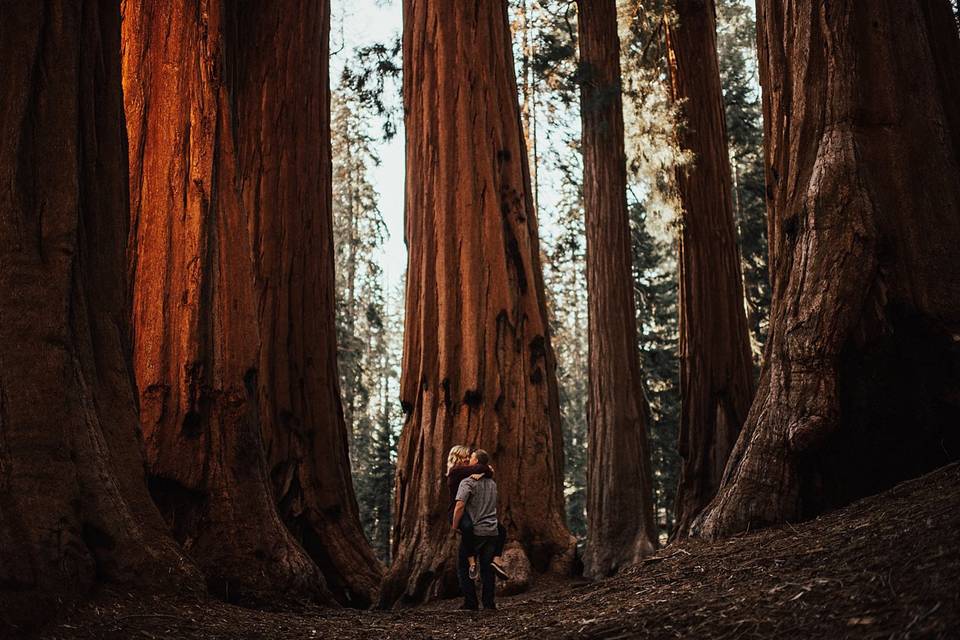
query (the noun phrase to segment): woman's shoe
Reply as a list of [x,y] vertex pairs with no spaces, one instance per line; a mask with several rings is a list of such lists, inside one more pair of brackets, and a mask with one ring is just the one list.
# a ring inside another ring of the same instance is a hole
[[471,580],[476,580],[479,575],[479,563],[475,563],[469,566],[468,575]]
[[501,579],[506,581],[511,579],[510,577],[502,567],[495,562],[491,562],[491,566],[495,574]]

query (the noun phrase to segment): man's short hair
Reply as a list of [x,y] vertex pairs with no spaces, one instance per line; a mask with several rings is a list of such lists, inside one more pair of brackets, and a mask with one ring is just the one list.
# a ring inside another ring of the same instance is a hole
[[473,453],[477,460],[478,464],[488,465],[490,460],[490,456],[486,451],[481,449],[476,449]]

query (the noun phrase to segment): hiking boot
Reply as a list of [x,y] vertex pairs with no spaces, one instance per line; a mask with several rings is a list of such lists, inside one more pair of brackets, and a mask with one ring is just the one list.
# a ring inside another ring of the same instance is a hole
[[479,576],[479,564],[475,563],[470,566],[468,571],[468,575],[471,580],[476,580]]
[[510,580],[510,577],[502,567],[495,562],[491,562],[491,566],[496,576],[505,581]]
[[486,613],[495,613],[499,610],[498,609],[495,605],[492,605],[488,606],[484,606],[482,610]]
[[458,610],[463,611],[479,611],[479,606],[475,605],[462,604],[458,609]]

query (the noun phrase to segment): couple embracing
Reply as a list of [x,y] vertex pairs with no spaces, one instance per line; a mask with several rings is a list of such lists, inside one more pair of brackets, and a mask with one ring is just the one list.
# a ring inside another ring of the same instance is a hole
[[459,584],[464,596],[464,603],[460,609],[475,610],[479,609],[475,581],[479,574],[482,587],[482,602],[485,610],[496,610],[494,596],[496,576],[505,580],[510,579],[500,563],[507,532],[497,517],[497,488],[489,456],[483,449],[472,451],[464,445],[452,446],[448,456],[446,477],[450,498],[449,515],[453,532],[461,536],[457,568]]

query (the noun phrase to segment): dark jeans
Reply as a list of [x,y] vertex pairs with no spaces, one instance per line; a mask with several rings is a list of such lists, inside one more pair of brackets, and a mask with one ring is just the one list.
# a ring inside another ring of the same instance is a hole
[[[473,525],[471,517],[465,509],[458,526],[458,528],[461,534],[461,543],[466,544],[469,548],[473,548],[475,546],[475,542],[473,534]],[[475,555],[471,553],[470,555]]]
[[[462,535],[462,540],[472,547],[475,546],[473,531],[473,524],[470,515],[465,510],[458,527]],[[498,523],[498,533],[495,539],[495,547],[493,557],[498,557],[502,556],[506,539],[506,530],[503,524]]]
[[495,577],[491,565],[492,559],[496,554],[499,536],[479,536],[471,535],[472,545],[466,536],[462,537],[459,550],[457,571],[461,590],[464,596],[464,606],[471,608],[478,608],[478,603],[475,583],[469,577],[469,569],[468,556],[477,555],[479,566],[482,589],[482,600],[484,608],[494,608]]

